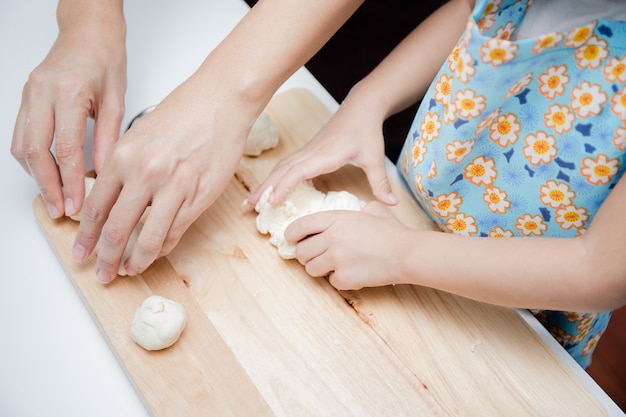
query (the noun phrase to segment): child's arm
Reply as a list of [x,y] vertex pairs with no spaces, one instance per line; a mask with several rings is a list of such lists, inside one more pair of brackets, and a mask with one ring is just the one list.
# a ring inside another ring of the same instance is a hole
[[385,169],[382,124],[386,118],[412,104],[422,96],[462,33],[472,9],[472,0],[451,0],[423,22],[410,34],[365,78],[354,87],[331,120],[307,145],[279,163],[248,200],[251,205],[255,205],[264,189],[271,185],[275,188],[272,201],[281,201],[289,190],[302,180],[333,171],[344,165],[350,164],[361,167],[366,173],[374,193],[379,200],[388,204],[395,204],[395,199],[391,193]]
[[312,276],[330,275],[330,283],[339,289],[356,289],[391,284],[413,284],[434,288],[476,300],[504,306],[587,312],[607,311],[626,304],[626,225],[623,221],[623,209],[626,205],[626,179],[622,178],[597,213],[585,235],[575,238],[533,238],[529,237],[495,238],[464,237],[447,233],[408,229],[399,222],[380,204],[366,206],[363,212],[334,212],[318,213],[298,219],[287,228],[285,235],[290,244],[297,242],[297,258]]

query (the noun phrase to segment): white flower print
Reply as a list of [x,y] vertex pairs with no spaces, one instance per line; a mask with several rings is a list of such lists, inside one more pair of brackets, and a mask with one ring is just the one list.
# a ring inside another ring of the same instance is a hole
[[540,131],[535,134],[529,134],[525,139],[526,145],[523,149],[523,153],[532,165],[537,165],[541,163],[548,163],[556,156],[557,152],[555,145],[555,141],[554,137],[550,136],[545,133]]
[[513,237],[513,232],[509,230],[502,229],[502,228],[498,226],[499,227],[495,227],[487,234],[491,238],[504,238]]
[[490,139],[498,144],[499,146],[504,147],[517,141],[520,130],[520,126],[514,113],[507,113],[509,114],[504,114],[498,117],[495,123],[490,126]]
[[587,180],[591,184],[595,185],[600,184],[608,184],[619,170],[619,159],[609,159],[605,154],[600,154],[594,159],[590,158],[584,158],[582,162],[581,173]]
[[536,54],[540,54],[545,50],[553,48],[557,46],[563,39],[563,35],[559,32],[549,33],[551,34],[542,35],[537,37],[535,45],[533,45],[532,50]]
[[539,92],[549,99],[552,99],[561,94],[565,91],[565,86],[568,82],[569,78],[566,74],[568,68],[564,65],[557,66],[554,66],[547,68],[546,72],[540,75],[538,79],[540,83]]
[[424,116],[423,121],[420,126],[421,132],[423,137],[425,141],[431,141],[437,137],[438,137],[440,128],[441,128],[441,123],[439,119],[439,115],[436,113],[427,112]]
[[456,92],[455,103],[455,107],[461,118],[475,118],[480,115],[485,106],[485,97],[478,95],[471,89]]
[[497,172],[495,169],[495,163],[493,159],[480,156],[476,158],[469,164],[465,168],[465,176],[472,184],[479,185],[481,184],[490,185],[497,176]]
[[593,34],[596,25],[596,21],[589,24],[570,30],[566,37],[564,45],[567,47],[579,47],[589,40]]
[[570,188],[568,184],[563,182],[557,182],[553,180],[549,180],[540,189],[541,194],[540,199],[542,203],[550,207],[555,208],[563,206],[569,206],[572,200],[575,196],[575,193]]
[[512,42],[495,38],[490,38],[484,45],[480,47],[481,57],[482,62],[491,64],[493,66],[498,66],[514,59],[516,53],[518,49],[518,46]]
[[505,25],[501,27],[496,30],[495,37],[500,38],[498,39],[506,40],[510,39],[515,29],[515,27],[512,22],[508,21]]
[[580,68],[598,68],[603,60],[608,56],[607,42],[596,37],[592,36],[587,42],[578,49],[575,55],[575,59],[576,59]]
[[556,133],[561,134],[567,132],[572,128],[575,117],[571,112],[568,107],[555,104],[548,107],[548,113],[544,114],[545,126],[554,129]]
[[508,90],[506,95],[505,96],[507,99],[522,92],[524,88],[532,82],[532,78],[533,74],[531,71],[530,73],[526,74]]
[[601,107],[607,100],[607,96],[601,89],[599,85],[589,83],[585,81],[572,90],[571,108],[577,111],[577,114],[581,117],[586,117],[590,115],[597,115],[601,112]]
[[458,163],[462,161],[466,156],[470,154],[475,143],[475,140],[469,140],[461,142],[461,141],[456,140],[446,145],[446,159]]
[[615,136],[613,139],[613,143],[615,147],[621,151],[622,151],[626,150],[626,128],[620,127],[618,127],[615,132]]
[[547,227],[542,217],[538,215],[533,216],[529,214],[524,214],[523,216],[517,219],[515,228],[521,232],[525,236],[540,236],[546,231]]
[[588,218],[587,211],[585,208],[579,208],[572,205],[557,209],[555,222],[556,221],[562,229],[569,229],[573,227],[577,228],[581,228],[585,222]]
[[454,70],[457,79],[466,84],[470,77],[475,74],[475,69],[472,64],[473,63],[473,59],[469,53],[465,48],[461,48],[458,55],[456,64],[456,68]]
[[485,190],[485,194],[483,195],[483,199],[487,204],[489,210],[495,213],[505,214],[511,205],[507,198],[507,194],[497,187],[490,187]]
[[611,100],[612,106],[611,108],[612,112],[619,116],[621,121],[626,121],[626,87],[623,87],[622,90],[612,96]]
[[475,219],[471,216],[467,216],[461,213],[454,215],[454,217],[447,220],[446,223],[447,228],[454,234],[466,236],[471,236],[477,232],[477,228],[475,223]]
[[626,55],[620,59],[614,57],[610,59],[607,65],[603,68],[603,72],[605,76],[605,79],[609,82],[626,82]]
[[412,150],[412,163],[414,168],[418,166],[424,159],[424,156],[426,152],[426,148],[425,143],[423,140],[416,140],[413,145]]
[[478,123],[475,135],[480,135],[485,129],[490,128],[499,115],[500,113],[500,109],[498,108],[485,117]]
[[452,86],[452,78],[447,76],[446,74],[442,74],[438,80],[435,85],[435,94],[434,96],[436,101],[444,105],[450,102],[450,97]]
[[456,192],[450,192],[452,193],[440,195],[430,200],[433,211],[437,213],[440,217],[446,217],[457,212],[458,208],[462,201]]

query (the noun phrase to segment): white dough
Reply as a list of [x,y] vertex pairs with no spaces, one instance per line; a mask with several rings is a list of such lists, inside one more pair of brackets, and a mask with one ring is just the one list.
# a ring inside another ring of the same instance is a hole
[[179,338],[186,324],[186,313],[182,305],[176,301],[170,300],[160,296],[154,295],[147,298],[136,311],[130,328],[130,332],[132,339],[146,350],[160,350],[172,346]]
[[262,112],[253,125],[247,139],[244,149],[244,155],[251,156],[258,156],[264,151],[277,146],[279,142],[279,128],[271,119],[267,113]]
[[[95,182],[95,179],[91,177],[85,177],[84,180],[85,190],[84,199],[88,196],[92,189]],[[80,217],[82,210],[81,208],[81,211],[76,214],[72,216],[69,216],[72,220],[80,222]]]
[[288,194],[281,204],[273,206],[267,201],[273,190],[272,186],[266,189],[254,208],[258,212],[256,223],[258,231],[263,234],[270,234],[270,243],[277,247],[279,256],[285,259],[292,259],[296,257],[295,246],[287,243],[284,236],[284,231],[289,224],[298,218],[316,212],[334,210],[347,210],[360,211],[366,203],[347,191],[331,192],[325,194],[316,189],[311,181],[304,181]]
[[[133,248],[143,227],[149,211],[148,207],[131,233],[122,257],[122,260],[118,270],[118,276],[124,276],[128,275],[124,265],[125,261],[130,257]],[[84,181],[85,185],[85,200],[92,189],[95,182],[95,179],[91,177],[85,177]],[[69,216],[72,220],[80,222],[81,212],[80,212],[75,215]]]

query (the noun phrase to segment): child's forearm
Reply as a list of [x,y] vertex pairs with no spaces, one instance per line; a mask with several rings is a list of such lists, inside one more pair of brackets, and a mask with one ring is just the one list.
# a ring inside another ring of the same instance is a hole
[[399,243],[403,274],[402,282],[426,286],[485,302],[514,307],[588,312],[607,311],[626,304],[626,256],[622,253],[626,243],[626,234],[621,220],[626,199],[626,181],[621,180],[599,210],[585,235],[575,238],[490,238],[464,237],[437,232],[410,231],[404,244]]
[[426,19],[401,42],[371,73],[352,89],[349,96],[351,100],[366,100],[372,103],[380,112],[384,112],[384,117],[388,117],[404,109],[417,101],[421,98],[459,39],[465,27],[472,8],[471,2],[467,0],[451,0]]

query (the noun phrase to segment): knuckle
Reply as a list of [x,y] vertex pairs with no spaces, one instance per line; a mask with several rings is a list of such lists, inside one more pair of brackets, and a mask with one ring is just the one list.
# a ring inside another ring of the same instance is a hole
[[35,144],[26,143],[21,146],[11,146],[11,154],[17,159],[28,161],[36,160],[41,158],[44,154],[48,153],[48,149]]
[[81,144],[70,141],[64,140],[58,140],[55,147],[55,151],[56,157],[60,160],[74,159],[78,155],[82,155],[83,150]]
[[160,251],[162,246],[161,239],[157,236],[152,234],[146,237],[142,236],[138,239],[135,248],[141,258],[147,258],[154,259]]
[[81,221],[84,221],[92,223],[99,223],[99,222],[103,216],[103,214],[93,203],[88,197],[84,202],[81,214]]
[[117,247],[125,243],[127,239],[127,237],[123,230],[116,225],[106,224],[102,230],[102,234],[101,238],[105,244]]

